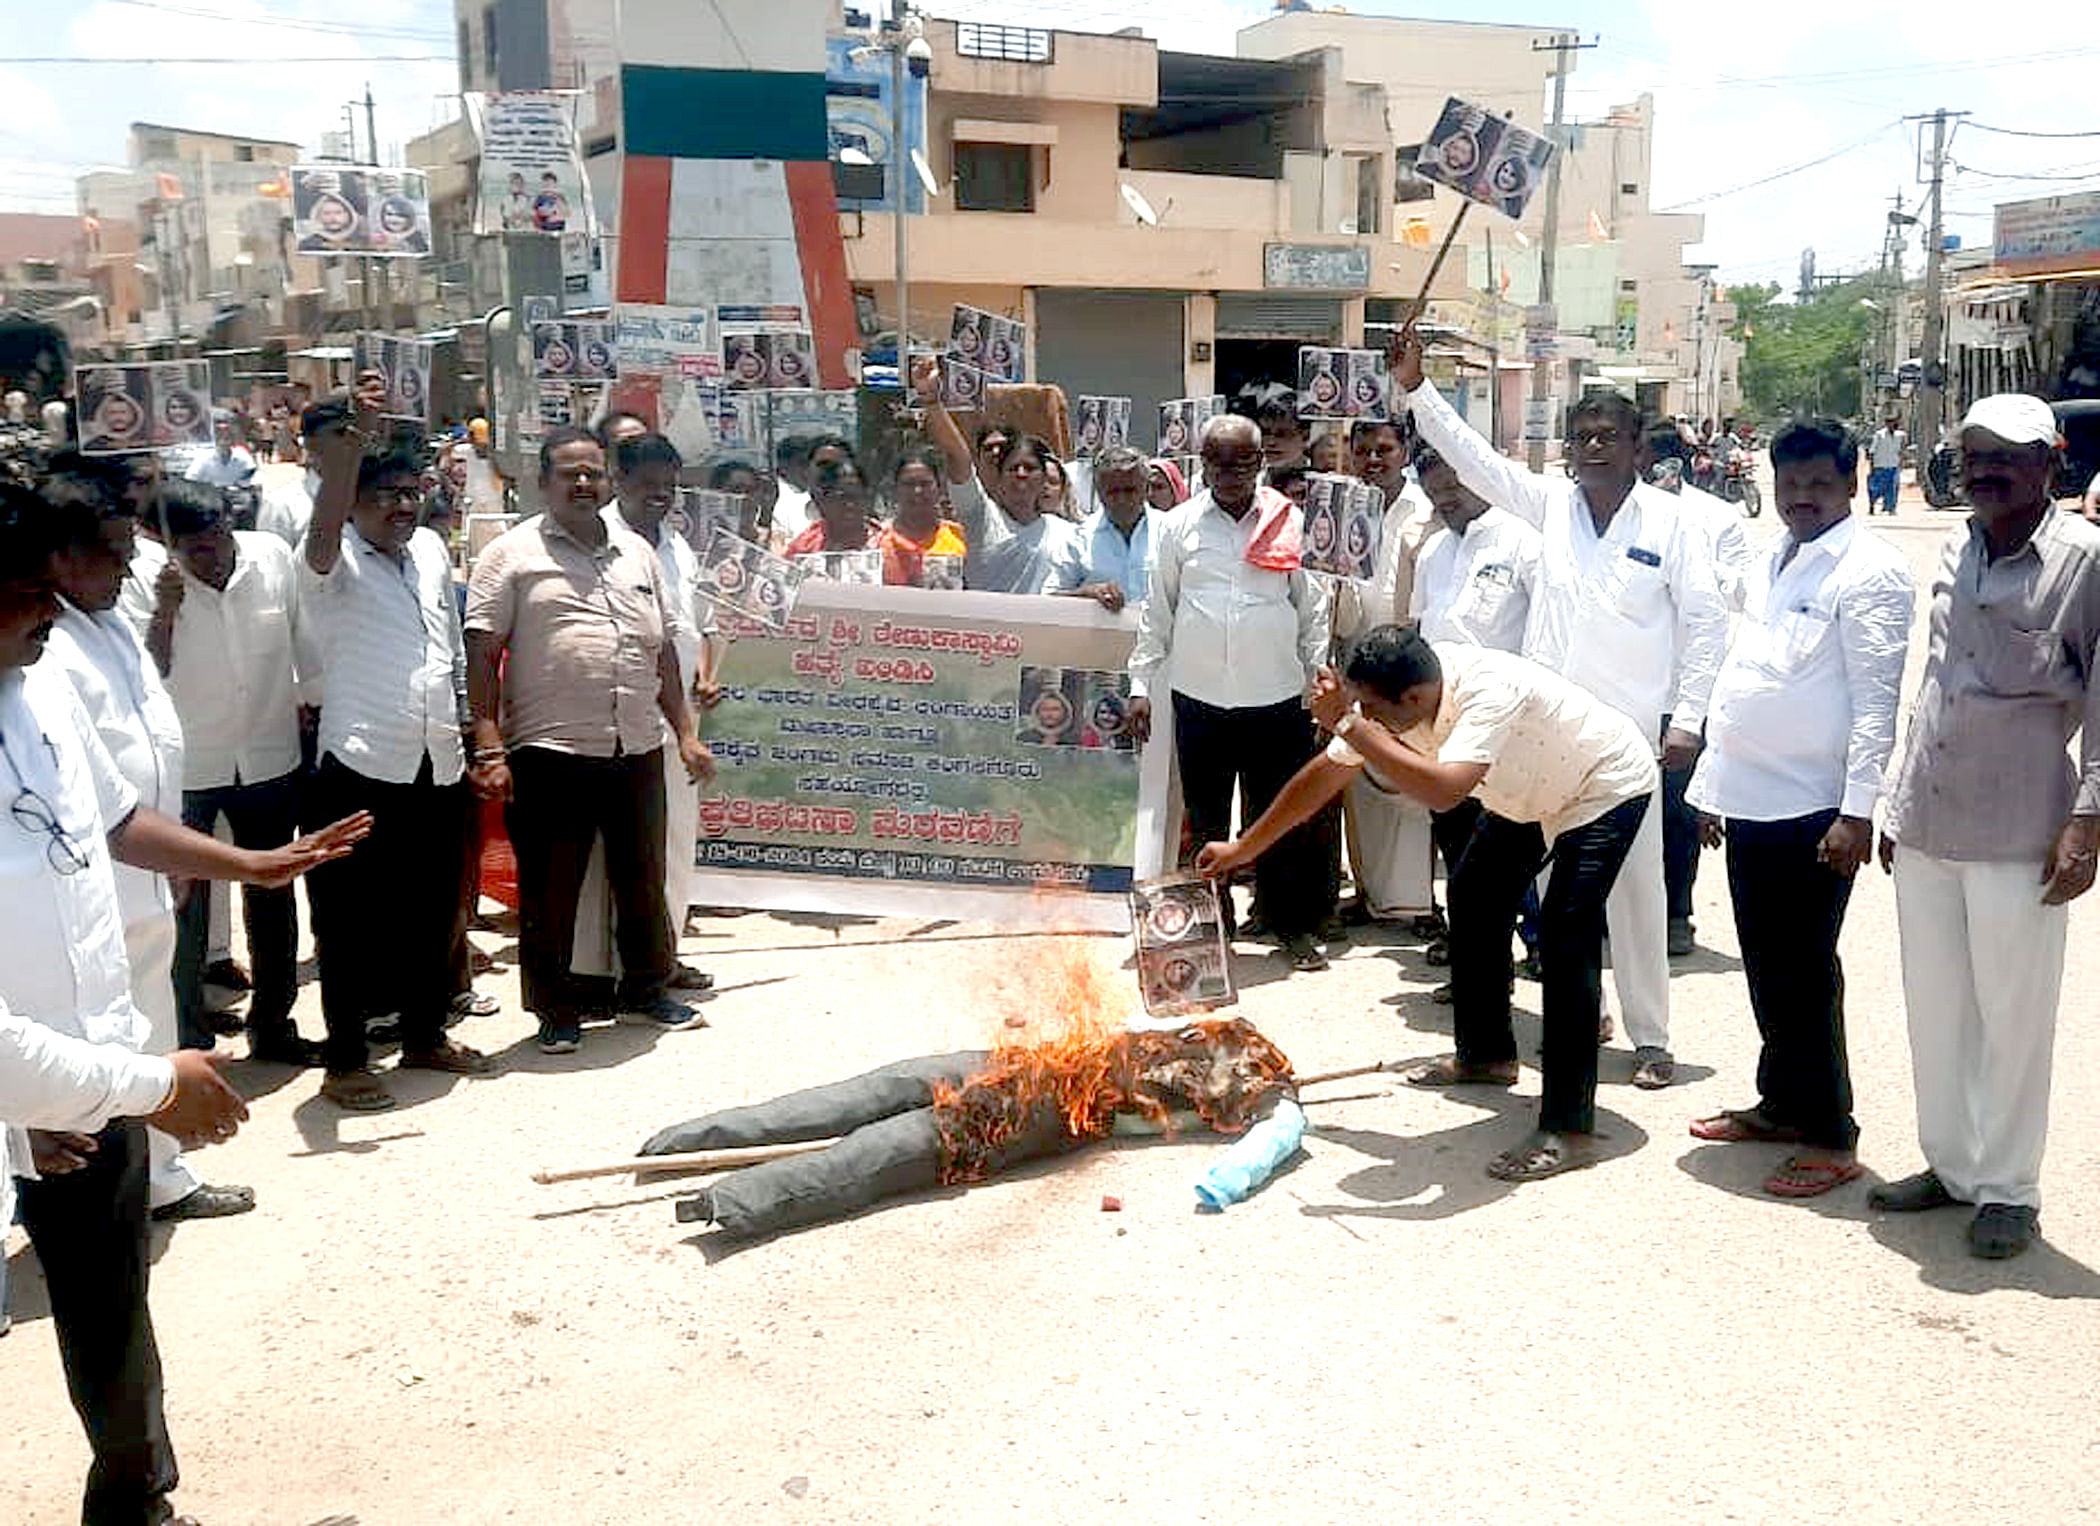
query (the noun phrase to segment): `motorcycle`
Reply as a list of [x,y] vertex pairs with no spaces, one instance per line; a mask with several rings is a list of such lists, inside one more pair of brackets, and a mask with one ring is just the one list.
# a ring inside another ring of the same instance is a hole
[[1693,453],[1690,469],[1686,479],[1692,486],[1708,493],[1716,492],[1719,481],[1719,469],[1712,451],[1702,445]]

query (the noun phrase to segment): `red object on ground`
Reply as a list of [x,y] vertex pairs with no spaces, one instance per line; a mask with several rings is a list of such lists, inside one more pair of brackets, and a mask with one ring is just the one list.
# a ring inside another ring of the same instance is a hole
[[509,910],[517,911],[520,903],[516,859],[506,833],[503,804],[492,800],[477,802],[481,813],[482,834],[480,891],[482,895],[494,899]]
[[1101,1212],[1120,1212],[1123,1207],[1122,1199],[1114,1195],[1104,1195],[1101,1200]]

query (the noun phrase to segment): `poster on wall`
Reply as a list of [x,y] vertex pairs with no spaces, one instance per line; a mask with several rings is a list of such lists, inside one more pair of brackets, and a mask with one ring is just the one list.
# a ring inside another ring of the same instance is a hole
[[298,253],[308,255],[355,255],[386,258],[416,258],[430,254],[430,218],[427,179],[423,171],[328,164],[295,166],[291,171],[294,243]]
[[478,234],[561,236],[594,232],[589,186],[583,167],[575,124],[576,95],[542,90],[468,96],[469,111],[477,123],[481,146],[476,192],[474,231]]
[[1127,742],[1127,663],[1136,623],[1069,599],[930,591],[813,580],[802,585],[791,616],[776,627],[718,612],[728,644],[719,674],[725,695],[708,722],[718,772],[703,794],[695,894],[714,904],[889,915],[934,915],[1120,930],[1127,927],[1140,808],[1140,756]]

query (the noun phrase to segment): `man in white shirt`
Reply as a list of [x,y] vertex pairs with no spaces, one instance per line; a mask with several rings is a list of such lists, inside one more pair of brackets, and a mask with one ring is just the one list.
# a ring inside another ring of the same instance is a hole
[[144,806],[103,748],[75,690],[56,666],[39,662],[60,610],[49,568],[55,540],[49,509],[34,494],[12,484],[0,486],[0,763],[14,805],[0,824],[0,1091],[0,1115],[11,1125],[6,1169],[21,1177],[20,1213],[42,1263],[67,1384],[93,1450],[82,1515],[84,1522],[167,1522],[178,1470],[162,1413],[160,1365],[148,1309],[147,1148],[138,1116],[148,1114],[188,1144],[228,1137],[244,1110],[223,1095],[186,1110],[183,1092],[210,1091],[208,1061],[186,1057],[172,1065],[111,1057],[108,1048],[137,1052],[149,1026],[133,1004],[112,860],[153,872],[285,885],[312,865],[349,850],[364,826],[353,820],[267,853],[226,847]]
[[211,452],[200,458],[186,473],[187,480],[221,488],[241,487],[249,484],[257,471],[253,454],[239,442],[240,432],[237,420],[229,410],[214,409],[212,415],[214,446]]
[[[712,604],[697,597],[698,559],[683,535],[669,525],[669,514],[676,505],[683,459],[670,439],[645,429],[611,446],[615,500],[600,512],[609,530],[627,530],[655,548],[666,597],[667,635],[697,720],[703,712],[696,694],[704,646],[716,629]],[[667,729],[664,749],[665,899],[674,941],[685,928],[696,866],[699,825],[699,786],[685,773]],[[591,857],[580,896],[572,971],[579,975],[618,978],[616,926],[602,839]],[[670,988],[690,993],[712,989],[713,977],[682,961],[676,965]]]
[[775,448],[774,474],[777,490],[772,515],[772,525],[788,540],[803,532],[814,521],[809,482],[810,457],[821,436],[799,433],[781,440]]
[[[174,701],[184,732],[183,821],[204,832],[223,814],[236,844],[256,848],[290,839],[299,818],[301,750],[298,591],[293,551],[275,536],[235,529],[218,494],[194,483],[168,483],[159,506],[171,542],[146,608],[139,607],[137,578],[127,584],[123,610],[142,634]],[[290,1017],[296,993],[297,908],[290,890],[246,890],[244,908],[254,986],[247,1018],[252,1058],[309,1066],[317,1057]],[[195,1047],[211,1046],[201,987],[210,898],[200,885],[179,913],[175,979],[183,1043]]]
[[[1741,511],[1734,505],[1692,484],[1686,477],[1688,450],[1675,424],[1657,423],[1647,429],[1638,467],[1643,478],[1673,495],[1690,525],[1704,537],[1724,602],[1732,612],[1742,609],[1745,578],[1753,555]],[[1664,769],[1661,805],[1666,900],[1668,920],[1667,951],[1672,958],[1695,953],[1694,892],[1702,845],[1696,811],[1686,803],[1685,795],[1695,758]]]
[[[1419,441],[1412,454],[1412,470],[1434,509],[1435,524],[1418,557],[1408,618],[1416,623],[1425,639],[1515,653],[1520,652],[1538,572],[1540,536],[1531,525],[1468,490],[1448,463]],[[1469,799],[1450,810],[1432,814],[1432,832],[1448,873],[1454,872],[1481,814],[1478,800]],[[1519,929],[1527,950],[1527,972],[1537,974],[1536,892],[1524,897]],[[1377,787],[1368,772],[1351,785],[1352,797]],[[1435,993],[1437,1000],[1455,999],[1455,988],[1447,984]]]
[[1714,687],[1704,752],[1688,793],[1711,839],[1725,833],[1727,868],[1746,981],[1762,1041],[1756,1105],[1698,1120],[1692,1135],[1717,1142],[1780,1142],[1798,1148],[1763,1184],[1766,1191],[1783,1198],[1816,1196],[1858,1176],[1838,944],[1853,878],[1873,847],[1873,816],[1892,748],[1915,589],[1905,558],[1852,519],[1859,451],[1852,434],[1833,419],[1789,423],[1772,441],[1776,501],[1786,536],[1752,567],[1745,616]]
[[[1394,392],[1409,399],[1418,431],[1476,493],[1538,526],[1542,536],[1540,568],[1523,654],[1579,684],[1660,739],[1664,767],[1683,767],[1695,756],[1712,682],[1725,648],[1726,610],[1703,538],[1684,521],[1670,495],[1638,481],[1640,418],[1630,401],[1615,393],[1591,393],[1572,408],[1569,427],[1575,477],[1531,473],[1498,454],[1423,381],[1420,339],[1410,328],[1397,339],[1392,354]],[[1617,876],[1608,908],[1614,980],[1628,1036],[1635,1045],[1633,1083],[1649,1089],[1670,1085],[1676,1073],[1670,1050],[1666,904],[1660,811],[1645,813],[1624,874]]]
[[1415,1066],[1405,1079],[1421,1086],[1511,1085],[1518,1075],[1517,1047],[1510,1016],[1509,932],[1525,887],[1551,862],[1541,921],[1543,994],[1542,1099],[1537,1130],[1488,1165],[1488,1175],[1507,1181],[1532,1181],[1593,1161],[1604,904],[1657,786],[1657,769],[1646,736],[1621,713],[1524,658],[1458,643],[1432,647],[1414,628],[1386,626],[1367,633],[1352,651],[1345,683],[1323,673],[1311,701],[1316,719],[1335,734],[1325,753],[1301,770],[1239,840],[1205,845],[1197,861],[1205,873],[1220,877],[1260,858],[1280,836],[1329,801],[1358,770],[1375,770],[1387,784],[1442,812],[1477,794],[1483,814],[1451,881],[1455,1053]]
[[[177,713],[135,631],[115,610],[131,554],[135,523],[127,507],[96,480],[62,472],[46,478],[40,490],[60,546],[51,563],[62,606],[47,647],[47,663],[67,675],[112,762],[146,808],[167,814],[180,814],[183,737]],[[164,1054],[180,1045],[172,970],[177,928],[167,877],[121,864],[114,869],[133,1004],[148,1021],[147,1049]],[[149,1129],[148,1204],[156,1221],[188,1220],[245,1213],[256,1205],[251,1188],[203,1184],[170,1135]]]
[[1101,505],[1080,522],[1079,532],[1056,560],[1046,592],[1092,597],[1113,612],[1142,602],[1148,592],[1152,514],[1147,502],[1148,473],[1146,458],[1134,447],[1117,446],[1102,452],[1092,463],[1092,492]]
[[[445,1021],[455,993],[452,939],[471,799],[462,740],[463,638],[447,551],[435,533],[419,527],[421,462],[402,450],[366,455],[347,418],[308,437],[323,480],[300,559],[301,597],[327,686],[308,810],[320,818],[367,811],[375,826],[359,854],[321,869],[309,881],[327,1036],[321,1096],[350,1111],[378,1111],[395,1101],[370,1066],[366,1024],[371,1016],[400,1015],[400,1068],[476,1077],[493,1069],[486,1056],[445,1036]],[[365,414],[376,425],[377,398],[370,398]]]
[[1897,511],[1901,469],[1908,442],[1906,432],[1901,429],[1896,415],[1890,415],[1869,441],[1868,512],[1871,517],[1878,505],[1885,505],[1885,512],[1893,516]]
[[[1252,419],[1226,414],[1205,425],[1201,449],[1206,488],[1155,525],[1152,577],[1129,667],[1132,683],[1131,730],[1141,744],[1149,740],[1154,698],[1168,684],[1176,750],[1190,830],[1198,843],[1229,836],[1235,787],[1249,816],[1264,810],[1317,746],[1304,698],[1327,656],[1328,632],[1326,604],[1316,583],[1297,565],[1303,517],[1279,495],[1257,486],[1262,467],[1261,436]],[[1332,910],[1335,891],[1331,867],[1318,836],[1301,829],[1286,838],[1257,866],[1255,906],[1295,970],[1312,971],[1327,967],[1313,936]]]

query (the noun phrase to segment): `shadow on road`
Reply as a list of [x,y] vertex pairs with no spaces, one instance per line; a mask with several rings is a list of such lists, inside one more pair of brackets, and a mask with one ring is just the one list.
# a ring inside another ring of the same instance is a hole
[[[1533,1126],[1537,1099],[1498,1088],[1469,1087],[1450,1090],[1451,1100],[1486,1110],[1484,1118],[1420,1136],[1406,1136],[1313,1123],[1309,1136],[1352,1148],[1379,1163],[1343,1177],[1337,1186],[1356,1203],[1306,1204],[1300,1212],[1315,1218],[1377,1218],[1414,1221],[1443,1219],[1500,1200],[1522,1186],[1537,1190],[1544,1184],[1512,1184],[1487,1176],[1485,1167],[1498,1153],[1518,1143]],[[1632,1154],[1648,1142],[1646,1132],[1624,1117],[1599,1108],[1597,1165]]]
[[2025,1254],[2007,1261],[1985,1261],[1969,1254],[1967,1232],[1974,1211],[1963,1205],[1919,1214],[1885,1214],[1869,1208],[1865,1196],[1880,1179],[1871,1170],[1855,1181],[1822,1196],[1803,1200],[1778,1199],[1762,1191],[1762,1181],[1789,1153],[1785,1145],[1706,1145],[1692,1148],[1677,1161],[1680,1170],[1705,1185],[1779,1209],[1805,1210],[1830,1219],[1864,1224],[1876,1242],[1916,1263],[1922,1283],[1953,1293],[1977,1294],[2000,1290],[2022,1291],[2053,1299],[2100,1300],[2100,1274],[2038,1238]]

